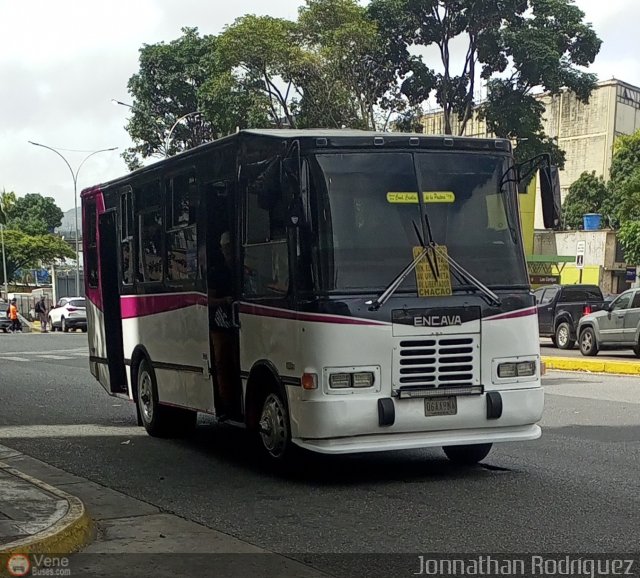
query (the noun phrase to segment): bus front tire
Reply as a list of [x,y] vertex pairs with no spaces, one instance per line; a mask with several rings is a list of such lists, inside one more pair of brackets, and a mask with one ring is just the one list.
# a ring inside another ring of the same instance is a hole
[[271,388],[265,397],[261,406],[256,432],[256,439],[260,453],[272,464],[283,464],[287,462],[293,453],[293,445],[291,438],[290,422],[286,400],[278,388]]
[[486,458],[492,448],[492,444],[475,444],[473,445],[469,445],[447,446],[443,447],[444,453],[451,462],[458,465],[474,465]]
[[148,434],[154,437],[180,437],[188,434],[195,428],[197,420],[197,412],[190,410],[161,405],[158,400],[157,381],[151,364],[147,359],[143,359],[139,366],[137,374],[137,404],[141,422]]

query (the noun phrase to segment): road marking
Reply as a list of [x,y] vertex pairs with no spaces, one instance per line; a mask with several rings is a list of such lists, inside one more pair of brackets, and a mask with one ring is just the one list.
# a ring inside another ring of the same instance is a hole
[[68,360],[74,358],[70,356],[50,355],[43,355],[39,354],[35,356],[37,357],[46,359],[59,360]]
[[19,357],[7,357],[4,356],[0,357],[1,360],[11,361],[20,362],[28,362],[29,360],[25,358]]
[[78,347],[80,348],[60,349],[49,350],[39,351],[20,351],[10,352],[11,354],[18,355],[34,355],[57,354],[64,354],[71,355],[83,353],[88,354],[88,347]]

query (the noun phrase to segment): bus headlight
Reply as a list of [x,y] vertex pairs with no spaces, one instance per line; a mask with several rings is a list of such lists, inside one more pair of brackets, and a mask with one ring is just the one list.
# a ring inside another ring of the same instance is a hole
[[375,382],[374,372],[358,372],[350,373],[342,372],[340,373],[332,373],[329,377],[329,384],[332,389],[355,388],[369,388],[373,386]]
[[517,363],[517,373],[518,377],[525,377],[534,376],[536,372],[536,361],[526,361]]
[[499,364],[497,370],[498,377],[503,379],[507,378],[528,377],[535,376],[536,372],[536,361],[523,361],[525,362],[503,363]]
[[358,366],[354,365],[352,366],[324,367],[322,381],[324,393],[331,395],[365,395],[381,392],[381,366],[369,365]]
[[330,387],[334,389],[341,388],[347,388],[351,387],[351,374],[347,373],[335,373],[330,375],[329,380]]
[[366,388],[374,386],[374,374],[371,372],[361,372],[357,373],[352,373],[352,386],[356,388]]
[[498,378],[512,378],[517,377],[517,370],[516,363],[503,363],[498,366]]

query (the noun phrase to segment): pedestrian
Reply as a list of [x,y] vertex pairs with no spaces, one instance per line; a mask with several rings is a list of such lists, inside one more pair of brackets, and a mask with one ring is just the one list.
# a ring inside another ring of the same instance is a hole
[[40,299],[35,306],[35,312],[39,319],[41,326],[41,333],[47,333],[47,308],[46,299],[43,294]]
[[13,333],[21,331],[21,324],[18,315],[18,309],[16,305],[17,301],[15,297],[10,301],[9,312],[9,317],[11,321],[11,329],[10,329]]

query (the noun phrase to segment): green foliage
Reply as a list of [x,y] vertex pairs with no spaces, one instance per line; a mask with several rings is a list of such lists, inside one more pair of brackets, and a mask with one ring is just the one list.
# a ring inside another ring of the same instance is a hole
[[625,261],[629,264],[640,265],[640,220],[631,220],[626,222],[619,228],[618,237],[625,254]]
[[583,215],[589,213],[606,213],[609,191],[604,179],[593,171],[592,173],[584,172],[569,188],[568,193],[564,201],[562,210],[565,227],[572,229],[579,229],[583,224]]
[[[236,127],[265,125],[266,103],[252,92],[250,84],[239,78],[221,64],[221,58],[218,52],[218,39],[210,35],[200,36],[196,28],[183,28],[181,37],[167,44],[163,42],[152,45],[144,45],[140,51],[140,70],[129,79],[128,88],[134,100],[132,115],[126,127],[135,145],[121,155],[131,170],[142,167],[142,159],[156,156],[163,157],[220,137],[235,131]],[[170,133],[171,137],[167,147],[167,138]],[[201,111],[201,115],[191,114]]]
[[[595,84],[595,76],[581,70],[592,63],[600,48],[601,42],[590,25],[584,23],[584,13],[569,0],[371,0],[369,11],[385,39],[390,62],[403,82],[402,89],[412,104],[419,104],[433,94],[444,112],[445,132],[463,134],[475,108],[474,95],[478,73],[489,84],[489,97],[479,112],[487,120],[490,130],[500,137],[507,137],[521,142],[518,157],[552,151],[556,161],[563,161],[561,153],[544,135],[541,122],[542,108],[531,96],[536,88],[555,94],[565,88],[574,91],[580,99],[586,100]],[[428,65],[423,58],[416,55],[415,48],[436,47],[441,57],[437,66]],[[466,49],[463,59],[453,59],[452,48],[455,42],[458,51],[461,45]]]
[[4,229],[4,238],[8,280],[12,280],[17,270],[36,266],[41,262],[48,264],[58,259],[75,258],[75,253],[68,243],[57,236],[48,234],[40,235],[30,235],[20,230],[10,229]]
[[[259,86],[267,98],[270,117],[276,127],[288,126],[295,127],[296,121],[290,107],[290,96],[294,86],[293,78],[295,69],[303,62],[304,54],[296,37],[296,24],[287,20],[266,16],[246,15],[238,19],[217,38],[218,57],[222,67],[228,70],[239,68],[243,71],[241,79],[250,86]],[[278,79],[284,81],[284,87],[280,86]]]
[[6,226],[9,228],[19,230],[28,235],[45,235],[52,232],[55,228],[60,226],[63,215],[62,211],[56,204],[52,197],[44,197],[39,194],[28,194],[23,197],[15,198],[6,210]]
[[306,50],[306,58],[294,75],[301,96],[300,107],[300,126],[330,127],[344,126],[374,130],[386,128],[391,113],[404,111],[408,103],[401,95],[393,67],[389,66],[384,41],[378,31],[376,23],[369,18],[367,11],[354,0],[306,0],[306,5],[299,9],[298,28],[302,43]]

